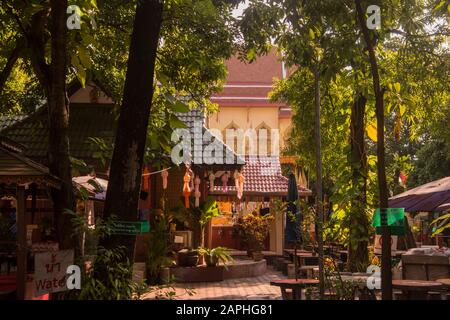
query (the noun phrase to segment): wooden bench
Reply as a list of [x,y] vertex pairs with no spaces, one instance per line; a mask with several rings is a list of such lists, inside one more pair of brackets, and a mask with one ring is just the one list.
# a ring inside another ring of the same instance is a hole
[[422,280],[433,281],[439,279],[446,278],[450,278],[450,267],[449,258],[445,256],[415,255],[411,255],[403,254],[401,259],[402,261],[402,275],[403,279],[414,280]]

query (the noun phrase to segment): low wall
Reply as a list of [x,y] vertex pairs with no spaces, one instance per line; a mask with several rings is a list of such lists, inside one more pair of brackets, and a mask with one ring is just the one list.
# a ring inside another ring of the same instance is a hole
[[240,263],[233,265],[227,266],[227,269],[224,269],[224,279],[231,279],[240,278],[255,277],[261,275],[265,273],[267,268],[267,261],[264,259],[260,261],[255,261],[249,260],[244,263]]
[[255,277],[265,273],[267,267],[267,263],[265,259],[260,261],[246,260],[238,260],[236,264],[228,265],[226,269],[222,266],[212,267],[203,266],[189,267],[173,267],[164,269],[162,278],[166,279],[169,277],[175,277],[175,282],[213,282],[222,281],[228,279]]

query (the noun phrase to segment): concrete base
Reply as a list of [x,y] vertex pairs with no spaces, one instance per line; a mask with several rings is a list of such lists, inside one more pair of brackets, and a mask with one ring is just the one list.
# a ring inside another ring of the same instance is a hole
[[258,261],[254,261],[250,259],[236,259],[235,264],[229,265],[225,268],[221,265],[214,267],[201,266],[191,267],[174,267],[162,269],[162,279],[166,280],[174,276],[174,282],[211,282],[222,281],[228,279],[244,278],[260,276],[266,272],[267,267],[267,263],[265,259]]
[[224,267],[222,266],[213,267],[201,266],[194,267],[176,267],[168,268],[170,273],[170,277],[174,277],[174,282],[210,282],[223,281],[223,275]]
[[226,270],[224,268],[224,279],[246,278],[259,276],[265,273],[267,268],[267,263],[265,259],[259,261],[247,260],[243,260],[246,262],[240,262],[233,265],[228,265]]

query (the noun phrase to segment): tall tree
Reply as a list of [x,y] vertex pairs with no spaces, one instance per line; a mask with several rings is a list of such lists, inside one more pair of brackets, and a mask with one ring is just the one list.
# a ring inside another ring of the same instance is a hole
[[358,188],[359,190],[351,200],[351,205],[352,217],[349,228],[348,264],[347,268],[351,271],[366,271],[368,264],[369,257],[367,248],[368,244],[368,238],[360,235],[368,235],[368,220],[366,212],[367,172],[367,157],[365,143],[365,122],[366,104],[367,98],[362,94],[358,92],[351,107],[350,124],[350,153],[351,181],[353,188]]
[[[67,33],[66,20],[67,0],[52,0],[35,3],[33,7],[26,3],[2,1],[2,7],[6,13],[16,44],[2,73],[2,78],[5,82],[0,83],[0,92],[2,91],[10,73],[19,56],[28,57],[31,67],[43,91],[47,101],[49,125],[49,138],[48,163],[50,172],[60,178],[62,183],[60,190],[53,189],[52,194],[58,238],[61,248],[71,248],[75,245],[70,232],[70,217],[64,214],[64,209],[73,209],[74,205],[69,147],[68,129],[69,123],[69,106],[66,95],[67,57]],[[46,53],[46,44],[50,45],[50,57]]]
[[[379,190],[379,206],[380,210],[384,210],[388,208],[388,192],[386,176],[384,122],[384,93],[381,87],[377,60],[375,52],[375,47],[376,39],[370,34],[360,0],[355,0],[357,16],[362,33],[367,47],[371,68],[373,83],[373,88],[375,96],[375,102],[377,125],[377,171]],[[382,284],[382,296],[383,300],[392,300],[392,281],[391,258],[391,236],[389,227],[382,225],[382,268],[381,272]]]
[[[162,20],[163,2],[159,0],[141,0],[137,3],[131,41],[126,78],[124,88],[123,96],[111,165],[109,180],[109,186],[107,191],[104,212],[105,217],[115,215],[122,220],[136,221],[143,166],[144,151],[147,134],[147,128],[149,119],[154,88],[154,74],[156,57]],[[123,245],[126,249],[126,257],[133,262],[135,237],[127,236],[112,235],[104,240],[105,247],[113,248]]]
[[48,89],[48,93],[49,135],[49,147],[48,154],[50,171],[62,180],[61,190],[53,189],[53,199],[56,216],[56,224],[61,248],[74,248],[74,242],[72,238],[67,236],[67,230],[71,230],[71,224],[70,217],[63,214],[65,209],[72,209],[74,206],[74,198],[69,150],[69,106],[66,88],[67,56],[66,18],[67,0],[51,0],[51,64],[49,70]]

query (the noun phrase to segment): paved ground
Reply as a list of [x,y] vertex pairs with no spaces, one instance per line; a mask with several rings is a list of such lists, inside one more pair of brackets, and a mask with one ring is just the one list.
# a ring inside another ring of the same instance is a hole
[[[269,265],[265,274],[257,277],[236,279],[232,279],[219,282],[184,283],[176,284],[174,285],[177,295],[177,299],[187,299],[191,300],[214,299],[237,300],[268,299],[274,300],[275,299],[279,300],[281,297],[280,289],[277,287],[270,286],[270,281],[287,278],[279,272],[276,271]],[[189,288],[194,290],[195,294],[191,296],[187,295],[185,288]],[[153,299],[156,294],[152,293],[150,294],[144,295],[143,299]]]

